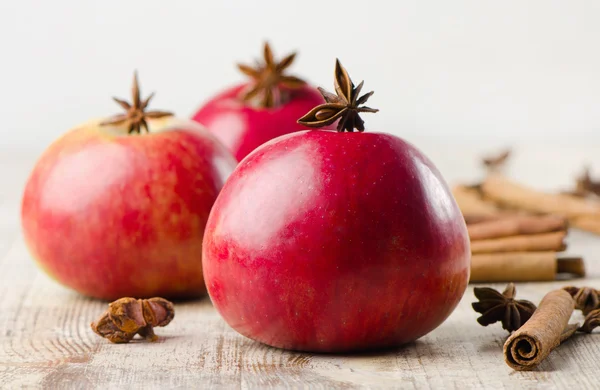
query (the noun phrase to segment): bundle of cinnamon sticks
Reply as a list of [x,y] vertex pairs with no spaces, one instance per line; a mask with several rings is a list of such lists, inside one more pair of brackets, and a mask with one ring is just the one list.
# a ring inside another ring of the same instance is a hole
[[558,277],[581,277],[585,275],[583,259],[576,257],[566,257],[559,254],[568,248],[565,240],[570,226],[600,234],[600,200],[585,198],[578,195],[560,193],[554,194],[538,191],[510,180],[498,172],[493,172],[479,185],[471,186],[459,185],[453,188],[453,193],[467,224],[471,241],[472,257],[472,282],[537,281],[554,280]]
[[471,265],[471,282],[477,282],[486,281],[490,282],[517,281],[538,281],[555,280],[558,275],[566,274],[577,276],[585,276],[585,270],[582,258],[561,256],[558,254],[568,248],[565,239],[567,235],[568,223],[565,218],[553,215],[543,216],[515,215],[508,215],[491,219],[467,224],[471,245],[472,256]]

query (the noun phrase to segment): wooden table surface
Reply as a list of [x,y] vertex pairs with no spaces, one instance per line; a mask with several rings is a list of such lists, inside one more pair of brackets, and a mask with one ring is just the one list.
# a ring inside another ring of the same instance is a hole
[[[27,253],[20,231],[19,205],[23,184],[37,155],[0,151],[0,388],[224,388],[303,387],[326,388],[495,388],[564,388],[569,389],[600,388],[600,333],[589,336],[576,336],[555,350],[537,370],[532,372],[514,372],[503,362],[502,347],[507,335],[499,324],[485,328],[476,323],[477,315],[469,305],[474,301],[472,286],[468,288],[459,306],[447,321],[425,337],[400,349],[386,352],[348,355],[319,355],[284,351],[256,343],[237,334],[222,321],[208,299],[176,304],[176,318],[168,327],[156,329],[160,339],[156,343],[138,342],[122,345],[112,344],[94,334],[88,324],[106,309],[106,303],[85,298],[58,285],[38,270]],[[519,148],[509,168],[512,176],[540,187],[565,186],[584,163],[594,163],[600,168],[599,149],[588,146],[584,148],[549,147]],[[600,286],[600,238],[574,230],[569,237],[569,253],[584,255],[588,271],[587,279],[572,282],[522,283],[517,285],[518,296],[538,302],[545,293],[568,284]],[[480,148],[430,147],[422,148],[438,166],[449,182],[477,179],[477,158],[484,150]],[[572,319],[582,320],[577,312]]]

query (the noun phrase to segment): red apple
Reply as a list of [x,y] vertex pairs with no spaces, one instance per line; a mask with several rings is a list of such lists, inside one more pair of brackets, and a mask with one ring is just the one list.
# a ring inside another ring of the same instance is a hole
[[244,65],[239,65],[240,70],[251,78],[249,82],[234,86],[209,99],[193,116],[193,120],[200,122],[212,133],[240,160],[257,147],[272,139],[285,134],[307,129],[307,127],[297,123],[297,119],[316,105],[323,103],[323,98],[317,89],[296,77],[285,75],[284,71],[290,66],[295,57],[295,53],[286,57],[277,64],[274,59],[269,44],[264,45],[264,63],[255,68]]
[[[229,325],[243,335],[272,346],[303,351],[336,352],[395,347],[419,338],[439,326],[454,310],[466,289],[470,271],[470,247],[465,222],[446,183],[432,162],[412,145],[395,136],[383,133],[343,132],[312,130],[283,136],[264,144],[240,162],[220,193],[210,215],[204,237],[203,266],[208,291],[214,305]],[[313,110],[300,121],[312,127],[337,121],[339,130],[364,129],[357,112],[377,111],[360,105],[371,95],[362,98],[348,77],[338,96],[324,93],[328,103]],[[338,63],[336,87],[343,83],[346,73]]]
[[[196,122],[178,120],[164,112],[143,112],[149,100],[141,102],[134,83],[134,107],[119,101],[129,112],[108,121],[91,121],[72,130],[52,144],[39,159],[27,182],[22,201],[22,227],[29,251],[45,271],[59,282],[85,295],[111,300],[126,296],[140,298],[158,296],[175,298],[200,296],[205,293],[201,264],[202,238],[209,212],[226,178],[235,167],[236,161],[226,149]],[[146,134],[141,133],[141,127],[150,131]]]

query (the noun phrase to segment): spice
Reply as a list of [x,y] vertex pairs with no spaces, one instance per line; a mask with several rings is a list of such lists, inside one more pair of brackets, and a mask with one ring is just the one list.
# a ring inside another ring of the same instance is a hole
[[576,228],[595,234],[600,235],[600,217],[597,215],[592,215],[588,216],[580,216],[572,218],[570,222],[570,225]]
[[573,298],[564,290],[560,289],[549,292],[542,300],[538,308],[527,322],[507,339],[503,348],[506,363],[515,370],[528,370],[534,368],[548,356],[550,352],[571,336],[578,329],[578,324],[567,324],[575,306]]
[[470,240],[492,239],[495,238],[534,234],[544,233],[567,230],[567,221],[564,217],[550,215],[548,216],[516,216],[500,217],[496,219],[475,223],[469,224],[468,229]]
[[483,164],[491,171],[496,171],[503,167],[511,154],[511,149],[506,149],[498,154],[493,156],[484,157],[482,160]]
[[142,101],[138,82],[137,71],[134,75],[132,90],[132,104],[115,97],[112,98],[127,112],[124,114],[119,114],[105,121],[101,122],[101,125],[118,125],[126,123],[128,130],[128,134],[135,133],[141,133],[142,127],[149,133],[147,119],[155,119],[174,115],[172,113],[164,111],[145,111],[150,101],[154,95],[154,93],[150,94],[146,99]]
[[494,323],[500,321],[502,322],[502,327],[510,332],[517,330],[530,318],[536,309],[536,307],[532,302],[525,300],[515,300],[516,289],[513,283],[510,283],[502,293],[494,289],[486,287],[478,287],[474,288],[474,294],[479,301],[472,303],[473,309],[482,314],[477,320],[481,325],[486,326]]
[[[587,167],[583,175],[577,179],[576,189],[570,192],[550,193],[539,191],[508,179],[496,169],[490,169],[483,182],[474,186],[458,185],[453,188],[453,194],[462,213],[467,223],[481,222],[512,215],[551,215],[565,217],[571,227],[576,228],[600,235],[600,182],[593,181]],[[486,158],[483,163],[489,168],[504,164],[510,153],[506,151],[497,156]],[[592,197],[586,196],[592,194],[597,195]]]
[[503,214],[503,212],[494,202],[488,201],[482,198],[480,190],[477,186],[458,185],[453,188],[452,193],[467,223],[491,220]]
[[596,327],[600,326],[600,309],[595,309],[590,312],[586,315],[585,320],[583,324],[578,330],[582,332],[589,333],[591,333]]
[[109,304],[108,310],[96,321],[91,324],[91,327],[94,332],[114,343],[128,343],[137,334],[150,341],[155,341],[159,338],[154,334],[153,328],[166,326],[174,317],[174,308],[172,303],[162,298],[139,299],[129,298],[122,298]]
[[582,175],[576,179],[576,184],[575,189],[572,193],[578,196],[582,196],[584,197],[590,195],[600,195],[600,182],[595,181],[591,178],[590,171],[590,167],[585,167]]
[[567,217],[570,226],[591,232],[600,235],[600,202],[595,199],[589,199],[571,194],[557,193],[545,193],[514,182],[498,174],[488,176],[481,186],[481,195],[487,199],[494,202],[499,207],[509,208],[516,211],[543,214],[551,214]]
[[591,202],[573,195],[545,193],[514,182],[501,175],[495,174],[487,177],[481,185],[482,192],[485,197],[496,202],[501,205],[515,209],[536,213],[561,215],[566,217],[570,220],[579,217],[593,215],[600,218],[600,202]]
[[541,251],[562,251],[566,249],[568,245],[564,241],[568,233],[564,232],[555,232],[538,234],[526,235],[480,240],[473,240],[471,243],[471,250],[473,254],[486,253]]
[[585,266],[582,258],[574,257],[559,257],[554,251],[544,251],[542,252],[516,252],[500,253],[478,254],[473,255],[471,261],[471,267],[470,282],[502,282],[549,281],[556,280],[559,275],[563,278],[570,277],[581,277],[585,276]]
[[375,113],[379,110],[363,106],[374,92],[372,91],[359,97],[364,81],[355,87],[345,68],[341,64],[337,58],[336,60],[334,83],[336,94],[331,93],[319,87],[319,90],[327,103],[318,106],[314,108],[297,121],[299,123],[308,127],[322,127],[330,125],[339,119],[336,131],[341,132],[345,131],[352,132],[356,129],[360,132],[364,131],[364,122],[358,114],[364,112]]
[[[560,275],[563,279],[567,277],[573,278],[585,276],[585,267],[582,257],[562,257],[556,253],[567,248],[565,240],[568,233],[569,222],[566,217],[555,215],[542,215],[524,214],[520,211],[497,209],[490,211],[487,216],[480,210],[464,216],[469,234],[472,255],[470,282],[484,282],[544,281],[555,280]],[[458,186],[457,193],[472,196],[487,205],[487,201],[483,200],[478,186]]]
[[254,67],[243,64],[238,64],[238,69],[243,73],[253,79],[253,81],[246,90],[242,91],[242,100],[249,102],[256,99],[259,106],[267,108],[275,107],[284,103],[288,98],[281,86],[287,89],[298,89],[305,85],[305,81],[295,76],[286,75],[285,72],[293,62],[296,56],[295,52],[288,55],[278,62],[275,61],[272,51],[268,42],[264,43],[263,58],[264,62],[260,62]]
[[563,289],[568,292],[573,298],[575,302],[575,308],[582,311],[584,315],[588,314],[592,311],[596,309],[600,308],[600,292],[594,288],[586,287],[580,288],[569,286]]

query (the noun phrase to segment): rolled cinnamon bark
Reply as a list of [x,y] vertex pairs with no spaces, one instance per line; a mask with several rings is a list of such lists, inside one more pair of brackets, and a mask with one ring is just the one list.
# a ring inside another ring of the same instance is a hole
[[518,282],[549,281],[556,280],[558,275],[563,275],[573,277],[581,277],[585,276],[585,266],[582,258],[574,257],[558,257],[556,253],[551,251],[544,252],[525,252],[482,254],[473,255],[471,261],[471,271],[470,282]]
[[485,219],[499,215],[501,212],[497,205],[492,202],[483,200],[478,190],[467,186],[460,185],[454,187],[452,191],[454,197],[460,209],[466,220],[479,219]]
[[596,234],[600,234],[600,216],[593,215],[591,216],[583,216],[577,217],[572,219],[571,224],[573,227]]
[[504,217],[494,220],[471,224],[469,224],[468,229],[469,235],[471,240],[477,240],[531,234],[545,233],[564,230],[567,230],[567,220],[559,216],[547,215],[549,216],[524,216]]
[[482,193],[485,197],[504,205],[514,208],[538,213],[555,214],[571,217],[586,215],[595,215],[600,216],[600,202],[595,202],[583,199],[572,195],[562,194],[553,194],[541,192],[514,182],[500,175],[496,174],[487,177],[481,186]]
[[576,331],[578,324],[569,325],[568,322],[575,306],[574,301],[568,292],[561,289],[552,291],[545,296],[531,318],[508,338],[504,345],[503,350],[506,363],[515,370],[526,370],[533,369],[545,359],[553,349],[569,337]]
[[472,254],[487,253],[516,252],[522,251],[526,252],[543,251],[562,251],[568,248],[564,240],[567,234],[566,230],[557,232],[547,233],[540,234],[523,235],[471,241],[471,250]]
[[493,215],[483,215],[467,214],[463,214],[464,219],[467,225],[484,222],[487,222],[492,221],[497,219],[497,217]]

